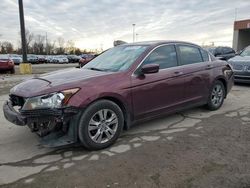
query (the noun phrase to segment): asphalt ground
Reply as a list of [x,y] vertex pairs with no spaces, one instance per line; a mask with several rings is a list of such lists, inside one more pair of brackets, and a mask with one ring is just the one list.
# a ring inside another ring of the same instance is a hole
[[[56,149],[43,148],[39,143],[39,138],[26,127],[20,127],[13,125],[4,119],[2,111],[0,111],[0,187],[91,187],[182,187],[245,188],[250,187],[250,89],[250,85],[235,85],[220,110],[211,112],[202,107],[192,109],[136,125],[129,130],[124,132],[113,147],[100,151],[90,152],[79,146]],[[31,75],[5,75],[0,75],[0,107],[7,100],[9,88],[25,79],[30,79]],[[59,67],[48,69],[39,64],[45,70],[57,70]]]

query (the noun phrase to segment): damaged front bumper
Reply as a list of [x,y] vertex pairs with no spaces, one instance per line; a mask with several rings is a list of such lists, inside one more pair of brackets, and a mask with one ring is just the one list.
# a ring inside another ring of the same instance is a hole
[[23,126],[27,124],[27,122],[26,118],[16,111],[12,105],[13,104],[9,101],[6,101],[3,107],[3,110],[5,118],[12,123],[16,125]]
[[3,110],[5,118],[12,123],[19,126],[23,126],[27,125],[31,130],[32,132],[36,132],[42,139],[41,141],[44,146],[52,147],[56,147],[71,144],[77,142],[76,125],[77,121],[76,117],[79,113],[80,109],[76,107],[67,107],[56,109],[46,109],[24,110],[21,109],[17,111],[11,101],[6,101],[3,107]]

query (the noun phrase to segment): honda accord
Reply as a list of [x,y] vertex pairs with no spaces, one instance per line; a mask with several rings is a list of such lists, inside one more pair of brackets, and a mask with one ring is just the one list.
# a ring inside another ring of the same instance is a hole
[[221,107],[233,84],[233,72],[231,67],[227,62],[219,60],[202,48],[192,43],[173,41],[152,41],[121,45],[106,51],[81,68],[68,69],[35,77],[20,84],[11,89],[9,100],[4,104],[3,109],[6,119],[15,124],[21,126],[27,125],[31,130],[42,137],[41,141],[43,145],[53,147],[76,143],[81,143],[86,149],[97,150],[105,148],[113,144],[124,129],[128,129],[138,121],[147,120],[197,106],[206,106],[210,110],[216,110]]

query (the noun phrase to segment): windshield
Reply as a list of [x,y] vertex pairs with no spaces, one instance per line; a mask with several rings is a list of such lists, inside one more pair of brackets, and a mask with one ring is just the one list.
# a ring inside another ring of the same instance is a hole
[[117,72],[127,70],[135,61],[147,48],[149,46],[131,46],[133,45],[129,46],[125,45],[127,46],[118,46],[108,50],[95,58],[83,67],[85,69],[89,69],[102,71],[106,71]]
[[56,56],[59,58],[67,58],[67,57],[62,55],[60,56]]
[[250,47],[248,47],[239,55],[244,56],[250,56]]
[[16,54],[11,54],[10,57],[19,58],[20,56]]
[[9,55],[2,54],[4,55],[0,54],[0,60],[8,60],[9,59]]

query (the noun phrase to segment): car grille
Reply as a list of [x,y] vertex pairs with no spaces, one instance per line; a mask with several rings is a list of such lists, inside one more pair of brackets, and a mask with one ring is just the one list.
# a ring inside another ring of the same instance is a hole
[[44,117],[49,116],[62,116],[62,110],[46,109],[37,109],[33,110],[20,110],[20,112],[23,116],[30,117],[37,117],[46,116]]
[[23,97],[21,97],[14,95],[10,95],[9,98],[10,96],[10,101],[11,101],[13,106],[18,106],[22,107],[24,105],[25,101]]
[[233,67],[235,70],[243,70],[243,66],[241,65],[234,64]]

